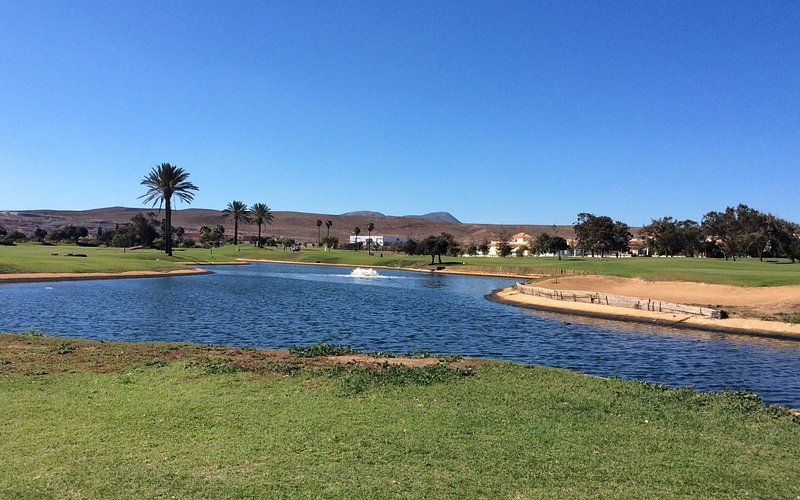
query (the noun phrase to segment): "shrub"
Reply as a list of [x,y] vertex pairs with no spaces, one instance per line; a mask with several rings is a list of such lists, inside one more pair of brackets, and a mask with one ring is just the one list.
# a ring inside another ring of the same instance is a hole
[[291,354],[298,357],[315,357],[334,356],[358,354],[361,352],[357,350],[346,346],[338,346],[333,344],[323,343],[316,344],[304,347],[293,346],[289,348],[290,355]]

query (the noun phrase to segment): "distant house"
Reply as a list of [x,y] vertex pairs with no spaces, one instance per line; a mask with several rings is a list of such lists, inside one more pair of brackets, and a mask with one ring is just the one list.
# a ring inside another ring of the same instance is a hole
[[[516,255],[516,250],[520,247],[529,245],[534,237],[524,232],[514,234],[506,243],[512,248],[512,255]],[[490,242],[489,251],[486,256],[491,257],[495,257],[499,256],[499,247],[503,242],[495,240]],[[524,255],[528,255],[529,254],[528,250],[525,250]]]
[[529,245],[532,239],[532,236],[524,232],[520,232],[512,236],[508,243],[513,248],[517,248],[524,245]]
[[379,246],[383,246],[406,242],[408,238],[396,236],[376,235],[368,236],[363,234],[357,236],[351,235],[349,240],[350,244],[361,243],[366,244],[368,240],[371,240],[373,245]]

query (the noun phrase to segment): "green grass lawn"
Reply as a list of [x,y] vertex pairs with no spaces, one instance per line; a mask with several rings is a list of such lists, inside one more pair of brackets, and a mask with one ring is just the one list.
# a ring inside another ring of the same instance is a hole
[[[269,364],[261,351],[176,344],[134,344],[0,334],[0,454],[3,458],[0,498],[152,498],[388,498],[748,497],[793,498],[800,494],[800,419],[741,394],[704,394],[634,382],[586,376],[558,369],[498,362],[477,363],[471,376],[428,378],[409,368],[389,376],[350,366],[314,366],[286,354],[282,362]],[[359,380],[358,391],[346,390]]]
[[[115,272],[133,270],[164,270],[180,268],[182,264],[189,264],[200,261],[223,262],[238,259],[262,259],[318,263],[330,263],[358,266],[376,266],[429,268],[430,256],[410,256],[387,252],[368,255],[366,251],[351,251],[337,250],[326,252],[320,249],[308,248],[296,253],[272,248],[257,248],[251,245],[234,246],[230,245],[212,249],[176,249],[172,258],[157,250],[145,249],[124,252],[120,249],[100,247],[96,248],[66,245],[44,246],[37,244],[23,244],[15,246],[0,246],[0,273],[61,272]],[[517,258],[448,258],[443,259],[449,269],[520,274],[583,272],[658,280],[680,280],[750,286],[768,286],[800,284],[800,265],[780,260],[759,261],[755,259],[742,259],[735,261],[694,258],[566,258],[562,259],[533,257]],[[88,257],[66,257],[66,253],[85,253]]]
[[[626,277],[638,277],[651,280],[680,280],[713,283],[752,286],[768,286],[800,284],[800,264],[791,264],[785,260],[769,260],[761,262],[756,259],[744,259],[725,261],[721,259],[689,258],[567,258],[560,260],[551,257],[497,258],[467,257],[461,258],[445,257],[443,261],[449,269],[494,272],[506,272],[514,274],[539,273],[559,274],[560,270],[605,274]],[[306,249],[296,253],[271,250],[248,248],[252,254],[243,247],[239,254],[247,254],[257,258],[356,265],[428,268],[430,263],[430,256],[410,256],[386,252],[382,258],[379,253],[371,256],[365,251],[349,251],[339,250],[328,252],[318,249]]]

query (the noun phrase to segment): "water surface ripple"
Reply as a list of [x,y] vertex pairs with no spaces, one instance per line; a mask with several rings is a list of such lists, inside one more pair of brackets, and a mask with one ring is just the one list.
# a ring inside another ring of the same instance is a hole
[[48,334],[114,340],[155,341],[179,341],[273,348],[329,342],[371,351],[428,351],[505,359],[566,368],[597,375],[639,379],[676,386],[691,385],[700,390],[752,390],[768,401],[800,408],[800,343],[640,326],[533,312],[487,301],[483,295],[514,282],[506,279],[426,274],[381,270],[379,277],[353,277],[349,268],[272,264],[254,264],[245,266],[213,267],[214,274],[183,277],[0,285],[0,331],[38,330]]

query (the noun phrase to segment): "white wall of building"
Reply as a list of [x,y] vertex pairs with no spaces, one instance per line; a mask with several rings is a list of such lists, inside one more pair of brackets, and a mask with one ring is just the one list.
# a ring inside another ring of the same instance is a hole
[[358,242],[366,244],[371,238],[373,244],[379,246],[391,245],[397,243],[404,243],[407,239],[403,237],[380,235],[375,235],[369,236],[361,234],[357,236],[351,235],[349,240],[350,244],[354,244]]

